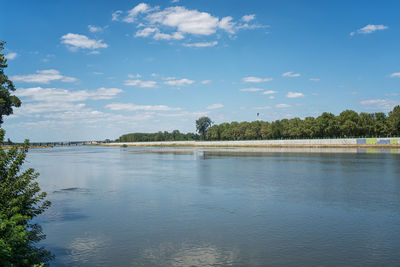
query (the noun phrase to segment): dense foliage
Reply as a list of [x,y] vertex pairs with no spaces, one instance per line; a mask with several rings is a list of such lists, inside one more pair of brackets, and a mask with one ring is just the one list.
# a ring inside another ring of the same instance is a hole
[[116,140],[116,142],[137,142],[158,141],[188,141],[199,140],[199,135],[193,133],[189,133],[185,134],[178,131],[179,130],[175,130],[170,133],[165,131],[166,132],[148,133],[132,133],[123,135]]
[[[7,151],[3,149],[5,131],[0,128],[0,266],[40,266],[46,264],[51,260],[52,256],[45,248],[36,246],[36,243],[45,238],[40,225],[32,222],[32,219],[43,212],[51,203],[45,200],[46,192],[40,192],[40,188],[36,180],[38,174],[31,168],[21,172],[21,167],[25,160],[28,147],[28,140],[21,146],[14,146]],[[13,113],[13,107],[20,107],[20,102],[18,98],[9,93],[15,89],[13,84],[4,73],[4,70],[7,66],[4,54],[0,53],[0,126],[3,121],[3,115],[7,116]],[[4,42],[0,42],[0,52],[3,50]],[[11,144],[10,139],[7,144]]]
[[395,106],[388,116],[384,113],[360,113],[350,110],[345,110],[337,116],[331,113],[324,113],[316,118],[312,117],[307,117],[303,120],[299,118],[277,120],[272,122],[259,121],[223,123],[218,125],[214,125],[209,128],[206,135],[207,140],[254,140],[261,139],[320,138],[350,137],[371,136],[396,136],[400,135],[400,106]]
[[7,68],[7,60],[3,52],[5,42],[0,41],[0,126],[3,122],[3,115],[9,115],[13,113],[13,107],[19,107],[21,104],[20,100],[15,96],[10,93],[16,90],[15,89],[14,85],[11,80],[9,80],[7,76],[4,72],[4,69]]

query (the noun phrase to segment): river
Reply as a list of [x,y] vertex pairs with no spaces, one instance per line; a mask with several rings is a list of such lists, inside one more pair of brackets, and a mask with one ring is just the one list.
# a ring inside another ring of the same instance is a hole
[[51,266],[340,266],[394,266],[400,264],[400,154],[396,151],[374,151],[383,153],[319,151],[309,152],[234,150],[175,148],[141,148],[99,147],[82,146],[30,150],[25,167],[33,167],[40,173],[39,182],[42,189],[47,192],[53,206],[37,219],[48,238],[41,243],[57,256]]

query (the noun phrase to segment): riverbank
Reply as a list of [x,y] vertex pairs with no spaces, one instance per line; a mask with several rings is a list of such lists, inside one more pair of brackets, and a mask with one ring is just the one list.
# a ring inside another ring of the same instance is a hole
[[302,139],[280,140],[254,140],[232,141],[170,141],[148,142],[129,142],[107,143],[99,143],[96,145],[109,146],[123,146],[146,147],[275,147],[280,148],[280,147],[315,148],[349,147],[358,148],[400,148],[400,137],[395,138],[351,138],[329,139]]

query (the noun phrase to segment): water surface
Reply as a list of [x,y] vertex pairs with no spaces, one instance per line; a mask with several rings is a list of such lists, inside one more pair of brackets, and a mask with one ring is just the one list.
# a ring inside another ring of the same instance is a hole
[[353,266],[380,265],[394,266],[400,263],[400,155],[392,152],[371,154],[367,153],[284,152],[219,150],[207,149],[169,149],[102,147],[64,147],[49,149],[30,150],[27,166],[32,166],[41,173],[39,180],[42,188],[54,205],[39,219],[48,238],[42,243],[57,255],[53,266],[278,266],[328,266],[349,265]]

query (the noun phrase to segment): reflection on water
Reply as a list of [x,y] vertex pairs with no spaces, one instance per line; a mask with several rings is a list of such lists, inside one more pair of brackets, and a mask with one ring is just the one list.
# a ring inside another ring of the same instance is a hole
[[400,262],[400,168],[400,154],[380,151],[376,153],[339,151],[332,153],[320,149],[312,152],[262,149],[138,148],[75,147],[71,148],[37,149],[29,152],[28,163],[41,173],[39,180],[42,189],[48,192],[53,205],[39,220],[47,236],[43,244],[52,250],[57,256],[53,266],[263,266],[267,265],[302,266],[380,265],[395,266]]

